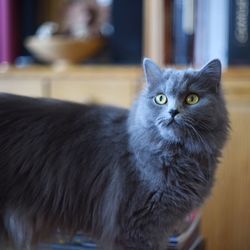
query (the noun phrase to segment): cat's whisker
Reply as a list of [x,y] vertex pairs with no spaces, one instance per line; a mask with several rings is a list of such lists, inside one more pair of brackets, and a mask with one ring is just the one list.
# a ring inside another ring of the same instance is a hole
[[197,127],[198,125],[200,129],[203,129],[209,131],[207,130],[211,130],[211,129],[210,125],[209,127],[210,121],[209,117],[206,118],[206,120],[200,120],[202,119],[196,120],[191,117],[185,117],[185,120],[187,120],[191,122],[193,124],[197,124]]
[[[202,129],[203,129],[207,131],[210,130],[209,123],[201,120],[199,120],[198,124],[197,124],[201,130]],[[185,119],[188,123],[192,124],[196,124],[197,122],[197,121],[190,117],[185,117]]]
[[206,147],[206,144],[203,137],[193,125],[189,123],[186,123],[186,124],[190,129],[191,127],[191,131],[193,131],[194,135],[196,135],[202,144]]
[[163,118],[158,118],[156,121],[156,125],[165,126],[167,126],[169,122],[169,119]]
[[197,136],[195,132],[195,130],[194,132],[192,128],[190,131],[189,129],[190,136],[191,134],[192,139],[190,143],[191,143],[194,148],[196,146],[194,145],[197,137]]
[[209,130],[212,129],[208,126],[208,122],[210,121],[205,122],[207,121],[200,121],[199,126],[205,129],[205,130]]

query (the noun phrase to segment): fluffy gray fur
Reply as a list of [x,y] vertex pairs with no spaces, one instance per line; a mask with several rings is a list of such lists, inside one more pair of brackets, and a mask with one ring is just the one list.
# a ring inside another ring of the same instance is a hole
[[[216,167],[228,134],[229,123],[221,86],[221,65],[219,60],[213,60],[200,70],[190,69],[186,70],[162,69],[149,59],[145,59],[143,63],[147,84],[130,111],[113,107],[86,105],[46,99],[38,99],[4,94],[0,95],[0,225],[18,249],[27,249],[33,244],[53,234],[58,228],[64,232],[74,233],[80,230],[94,238],[107,250],[166,250],[167,236],[175,225],[194,209],[200,207],[209,194],[213,184]],[[184,100],[191,93],[199,94],[200,100],[196,105],[187,105]],[[168,98],[168,102],[162,106],[154,102],[156,94],[164,93]],[[175,116],[170,114],[175,110]]]

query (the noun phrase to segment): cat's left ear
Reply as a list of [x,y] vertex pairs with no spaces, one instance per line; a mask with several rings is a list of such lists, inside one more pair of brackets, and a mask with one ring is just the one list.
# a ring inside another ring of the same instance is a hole
[[221,72],[222,68],[221,63],[219,59],[214,59],[204,66],[200,71],[200,72],[202,76],[207,78],[208,79],[213,83],[215,83],[218,87],[221,81]]
[[148,58],[144,58],[143,63],[144,72],[146,79],[147,83],[150,85],[154,85],[158,83],[161,79],[162,75],[162,71],[160,67],[154,62],[150,59]]

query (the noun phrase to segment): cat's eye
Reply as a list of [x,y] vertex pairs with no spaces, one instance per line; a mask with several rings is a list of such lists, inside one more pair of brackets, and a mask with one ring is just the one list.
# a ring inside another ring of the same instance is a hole
[[193,93],[191,94],[189,94],[186,98],[185,100],[186,104],[191,105],[197,104],[198,103],[200,99],[198,95]]
[[154,99],[155,103],[159,105],[163,105],[167,103],[168,99],[167,99],[166,95],[162,94],[158,94]]

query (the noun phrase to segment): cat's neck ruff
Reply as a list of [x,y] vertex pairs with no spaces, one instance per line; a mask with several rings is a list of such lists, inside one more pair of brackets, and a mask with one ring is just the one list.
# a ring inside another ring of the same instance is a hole
[[204,155],[208,156],[213,155],[217,155],[217,146],[215,138],[211,135],[212,136],[206,136],[210,142],[205,144],[202,140],[194,140],[194,138],[188,137],[182,140],[177,141],[170,138],[164,138],[153,128],[145,130],[146,129],[142,128],[131,131],[129,135],[130,146],[135,155],[148,155],[148,157],[157,157],[177,155],[189,155],[193,157],[196,155]]

